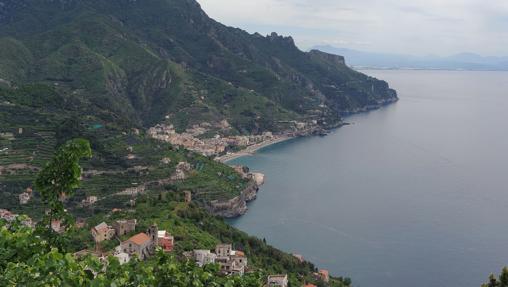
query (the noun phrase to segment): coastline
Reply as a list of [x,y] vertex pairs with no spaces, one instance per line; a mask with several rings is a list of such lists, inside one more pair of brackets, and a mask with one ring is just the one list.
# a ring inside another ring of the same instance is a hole
[[277,138],[265,141],[249,146],[242,150],[237,152],[227,154],[216,158],[215,160],[219,161],[219,162],[227,164],[227,162],[231,161],[238,158],[255,154],[257,151],[263,148],[295,138],[294,136],[289,136],[286,135],[282,136],[278,136]]

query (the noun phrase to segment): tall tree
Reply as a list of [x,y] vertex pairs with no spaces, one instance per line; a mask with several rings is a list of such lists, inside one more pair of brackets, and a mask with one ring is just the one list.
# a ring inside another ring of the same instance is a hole
[[46,207],[46,212],[37,228],[38,233],[46,237],[53,246],[63,247],[62,237],[58,236],[51,226],[54,222],[61,226],[62,232],[73,226],[73,218],[66,212],[62,199],[73,195],[75,190],[79,187],[82,170],[78,162],[84,158],[90,158],[92,154],[89,141],[82,139],[75,139],[67,142],[59,148],[53,159],[47,163],[37,177],[34,185],[37,191],[41,194],[42,200]]

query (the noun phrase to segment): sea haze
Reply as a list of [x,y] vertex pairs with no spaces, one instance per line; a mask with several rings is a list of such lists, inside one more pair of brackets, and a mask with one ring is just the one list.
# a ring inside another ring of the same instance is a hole
[[332,274],[352,277],[354,286],[383,287],[393,286],[434,287],[478,287],[493,272],[497,272],[508,263],[508,151],[508,134],[506,126],[508,119],[508,72],[391,71],[364,71],[368,74],[388,81],[399,92],[400,102],[379,110],[346,118],[351,125],[336,130],[328,136],[297,139],[264,149],[254,156],[237,159],[232,164],[243,164],[266,174],[267,180],[246,215],[233,221],[234,226],[253,234],[286,251],[302,254],[321,268],[329,269]]
[[425,56],[417,56],[398,54],[374,53],[334,47],[325,45],[326,46],[317,46],[313,48],[315,49],[329,53],[345,56],[347,64],[351,66],[375,69],[412,69],[435,70],[459,70],[482,71],[508,71],[508,57],[487,57],[471,53],[461,53],[446,57],[435,56],[431,55]]

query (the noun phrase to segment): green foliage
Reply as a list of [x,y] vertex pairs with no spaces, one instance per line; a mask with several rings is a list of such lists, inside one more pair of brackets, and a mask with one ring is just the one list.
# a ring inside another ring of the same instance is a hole
[[496,279],[496,276],[492,274],[489,277],[489,282],[485,284],[482,285],[482,287],[508,287],[508,267],[504,267],[500,275]]
[[152,286],[199,287],[204,286],[253,287],[262,286],[264,278],[262,273],[255,272],[242,277],[226,277],[220,276],[217,266],[210,265],[203,268],[197,267],[193,262],[185,261],[178,261],[175,257],[159,251],[156,256],[145,262],[133,259],[128,264],[120,265],[116,258],[110,257],[103,261],[93,257],[76,258],[72,254],[60,252],[57,248],[51,248],[48,243],[35,236],[31,228],[22,226],[18,222],[8,227],[0,221],[0,286]]
[[277,131],[282,128],[277,122],[305,118],[324,117],[330,124],[338,121],[338,114],[396,98],[395,92],[384,82],[376,80],[349,69],[339,58],[315,51],[307,53],[299,50],[291,38],[275,34],[265,37],[225,26],[209,18],[194,0],[158,0],[146,2],[121,0],[48,1],[20,0],[20,6],[8,1],[0,12],[10,16],[0,17],[0,78],[26,83],[42,81],[77,93],[94,105],[108,109],[118,116],[146,126],[163,121],[168,114],[179,129],[204,121],[212,122],[226,118],[241,133],[255,133],[267,130]]
[[83,158],[88,158],[92,156],[91,150],[89,142],[83,139],[75,139],[67,142],[59,149],[54,157],[39,173],[35,181],[35,188],[40,193],[43,203],[48,210],[39,223],[39,229],[42,234],[47,236],[54,245],[61,238],[52,230],[51,223],[55,220],[60,220],[63,228],[71,228],[73,221],[66,211],[62,201],[60,200],[62,196],[70,197],[79,186],[81,174],[81,168],[78,162]]
[[[139,197],[135,208],[122,212],[97,214],[88,220],[88,227],[103,221],[108,222],[123,218],[138,218],[137,230],[142,230],[155,223],[162,229],[169,231],[176,239],[175,249],[171,256],[160,251],[148,260],[142,262],[135,259],[124,265],[120,265],[117,259],[113,257],[102,260],[89,256],[78,259],[68,252],[73,252],[94,246],[87,228],[83,229],[66,228],[63,233],[56,234],[47,227],[54,218],[71,217],[65,212],[58,196],[63,193],[71,196],[79,183],[80,172],[79,159],[91,156],[90,145],[86,140],[78,139],[69,141],[62,146],[53,158],[38,175],[35,187],[40,190],[43,202],[49,205],[51,212],[44,216],[36,231],[21,224],[24,219],[22,216],[12,223],[0,222],[0,286],[183,286],[215,286],[246,287],[263,286],[267,274],[288,273],[294,287],[304,281],[324,284],[311,276],[315,266],[307,262],[300,263],[297,259],[266,244],[266,242],[250,236],[233,228],[220,219],[212,216],[193,203],[189,204],[181,202],[181,194],[170,191],[151,192]],[[241,277],[235,276],[225,277],[220,275],[218,266],[212,265],[199,268],[192,262],[185,259],[181,260],[183,251],[206,248],[211,249],[219,242],[231,242],[236,249],[244,251],[249,260],[251,272]],[[349,286],[351,281],[333,278],[330,284],[322,286],[342,287]],[[196,161],[202,170],[206,170],[207,163],[205,157],[195,156],[190,158]],[[100,245],[103,251],[110,251],[117,243],[115,239]],[[70,227],[71,219],[63,223]],[[228,170],[221,169],[226,175]]]

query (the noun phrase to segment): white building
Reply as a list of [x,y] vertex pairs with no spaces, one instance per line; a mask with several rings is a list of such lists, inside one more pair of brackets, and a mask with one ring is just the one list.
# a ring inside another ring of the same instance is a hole
[[287,274],[280,274],[278,275],[272,275],[268,276],[267,282],[267,286],[270,287],[288,287],[288,278]]
[[97,196],[88,196],[86,199],[82,200],[83,207],[84,206],[90,206],[96,203],[98,199]]
[[20,194],[19,195],[19,201],[21,205],[25,205],[26,204],[30,201],[31,197],[31,194],[27,193],[28,192],[24,192]]
[[224,274],[231,275],[243,275],[247,266],[247,259],[244,253],[240,251],[236,251],[232,249],[232,244],[217,244],[215,251],[217,257],[215,261],[220,265],[221,270]]
[[208,264],[212,264],[216,262],[217,255],[213,253],[208,250],[194,250],[193,253],[196,264],[201,267]]

